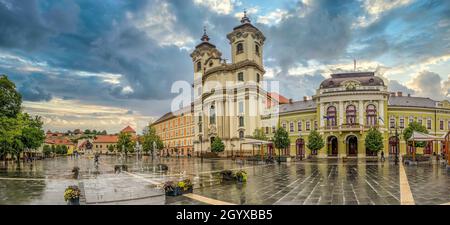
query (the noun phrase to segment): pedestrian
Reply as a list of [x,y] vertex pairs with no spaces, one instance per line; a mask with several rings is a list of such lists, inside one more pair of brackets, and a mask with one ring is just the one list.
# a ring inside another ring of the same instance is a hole
[[384,153],[382,150],[381,155],[381,161],[384,162],[385,160]]

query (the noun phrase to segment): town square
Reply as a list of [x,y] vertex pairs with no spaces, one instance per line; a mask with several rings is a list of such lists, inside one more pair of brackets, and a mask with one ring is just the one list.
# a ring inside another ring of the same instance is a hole
[[[0,205],[137,205],[206,206],[339,205],[450,205],[450,3],[446,1],[395,0],[363,1],[288,0],[272,2],[247,0],[125,1],[32,1],[28,3],[6,0],[0,0],[0,29],[5,35],[0,36]],[[207,221],[218,215],[184,209],[177,214],[177,219]],[[272,212],[263,210],[224,214],[234,219],[254,215],[270,221]]]

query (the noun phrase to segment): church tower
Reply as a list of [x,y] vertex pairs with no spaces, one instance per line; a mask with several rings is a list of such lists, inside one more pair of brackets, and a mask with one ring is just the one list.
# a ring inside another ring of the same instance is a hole
[[241,20],[241,24],[235,27],[232,32],[227,35],[228,40],[230,41],[232,58],[232,63],[237,63],[245,61],[252,61],[256,62],[258,66],[263,67],[262,57],[263,55],[263,48],[264,42],[266,38],[260,30],[251,24],[251,22],[247,15],[246,11],[244,11],[244,15]]
[[210,39],[206,32],[206,26],[204,29],[204,33],[200,40],[203,41],[196,46],[194,51],[190,55],[192,59],[193,63],[194,71],[194,80],[200,79],[208,67],[209,68],[214,67],[220,65],[222,53],[216,48],[216,46],[209,42]]

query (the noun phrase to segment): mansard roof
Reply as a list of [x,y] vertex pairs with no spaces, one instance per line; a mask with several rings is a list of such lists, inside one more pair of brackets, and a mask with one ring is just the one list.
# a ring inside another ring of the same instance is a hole
[[316,105],[315,101],[311,100],[307,100],[305,101],[297,101],[287,104],[283,104],[278,107],[280,107],[279,110],[280,113],[285,113],[295,111],[303,110],[316,109]]
[[433,100],[429,98],[420,97],[402,96],[390,96],[388,101],[388,105],[391,106],[413,107],[434,108],[437,106],[437,101]]
[[384,86],[384,81],[379,77],[374,75],[374,72],[353,72],[351,73],[339,73],[333,74],[332,73],[331,78],[326,79],[321,83],[320,88],[335,88],[340,86],[346,81],[348,81],[353,80],[358,82],[362,86]]

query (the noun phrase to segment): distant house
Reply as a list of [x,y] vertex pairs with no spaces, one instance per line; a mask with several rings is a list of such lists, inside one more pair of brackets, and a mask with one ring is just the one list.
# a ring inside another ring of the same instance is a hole
[[108,149],[111,145],[115,148],[116,148],[118,140],[118,135],[97,135],[94,139],[92,145],[93,143],[93,149],[92,147],[93,152],[97,152],[102,154],[106,154],[109,153]]

